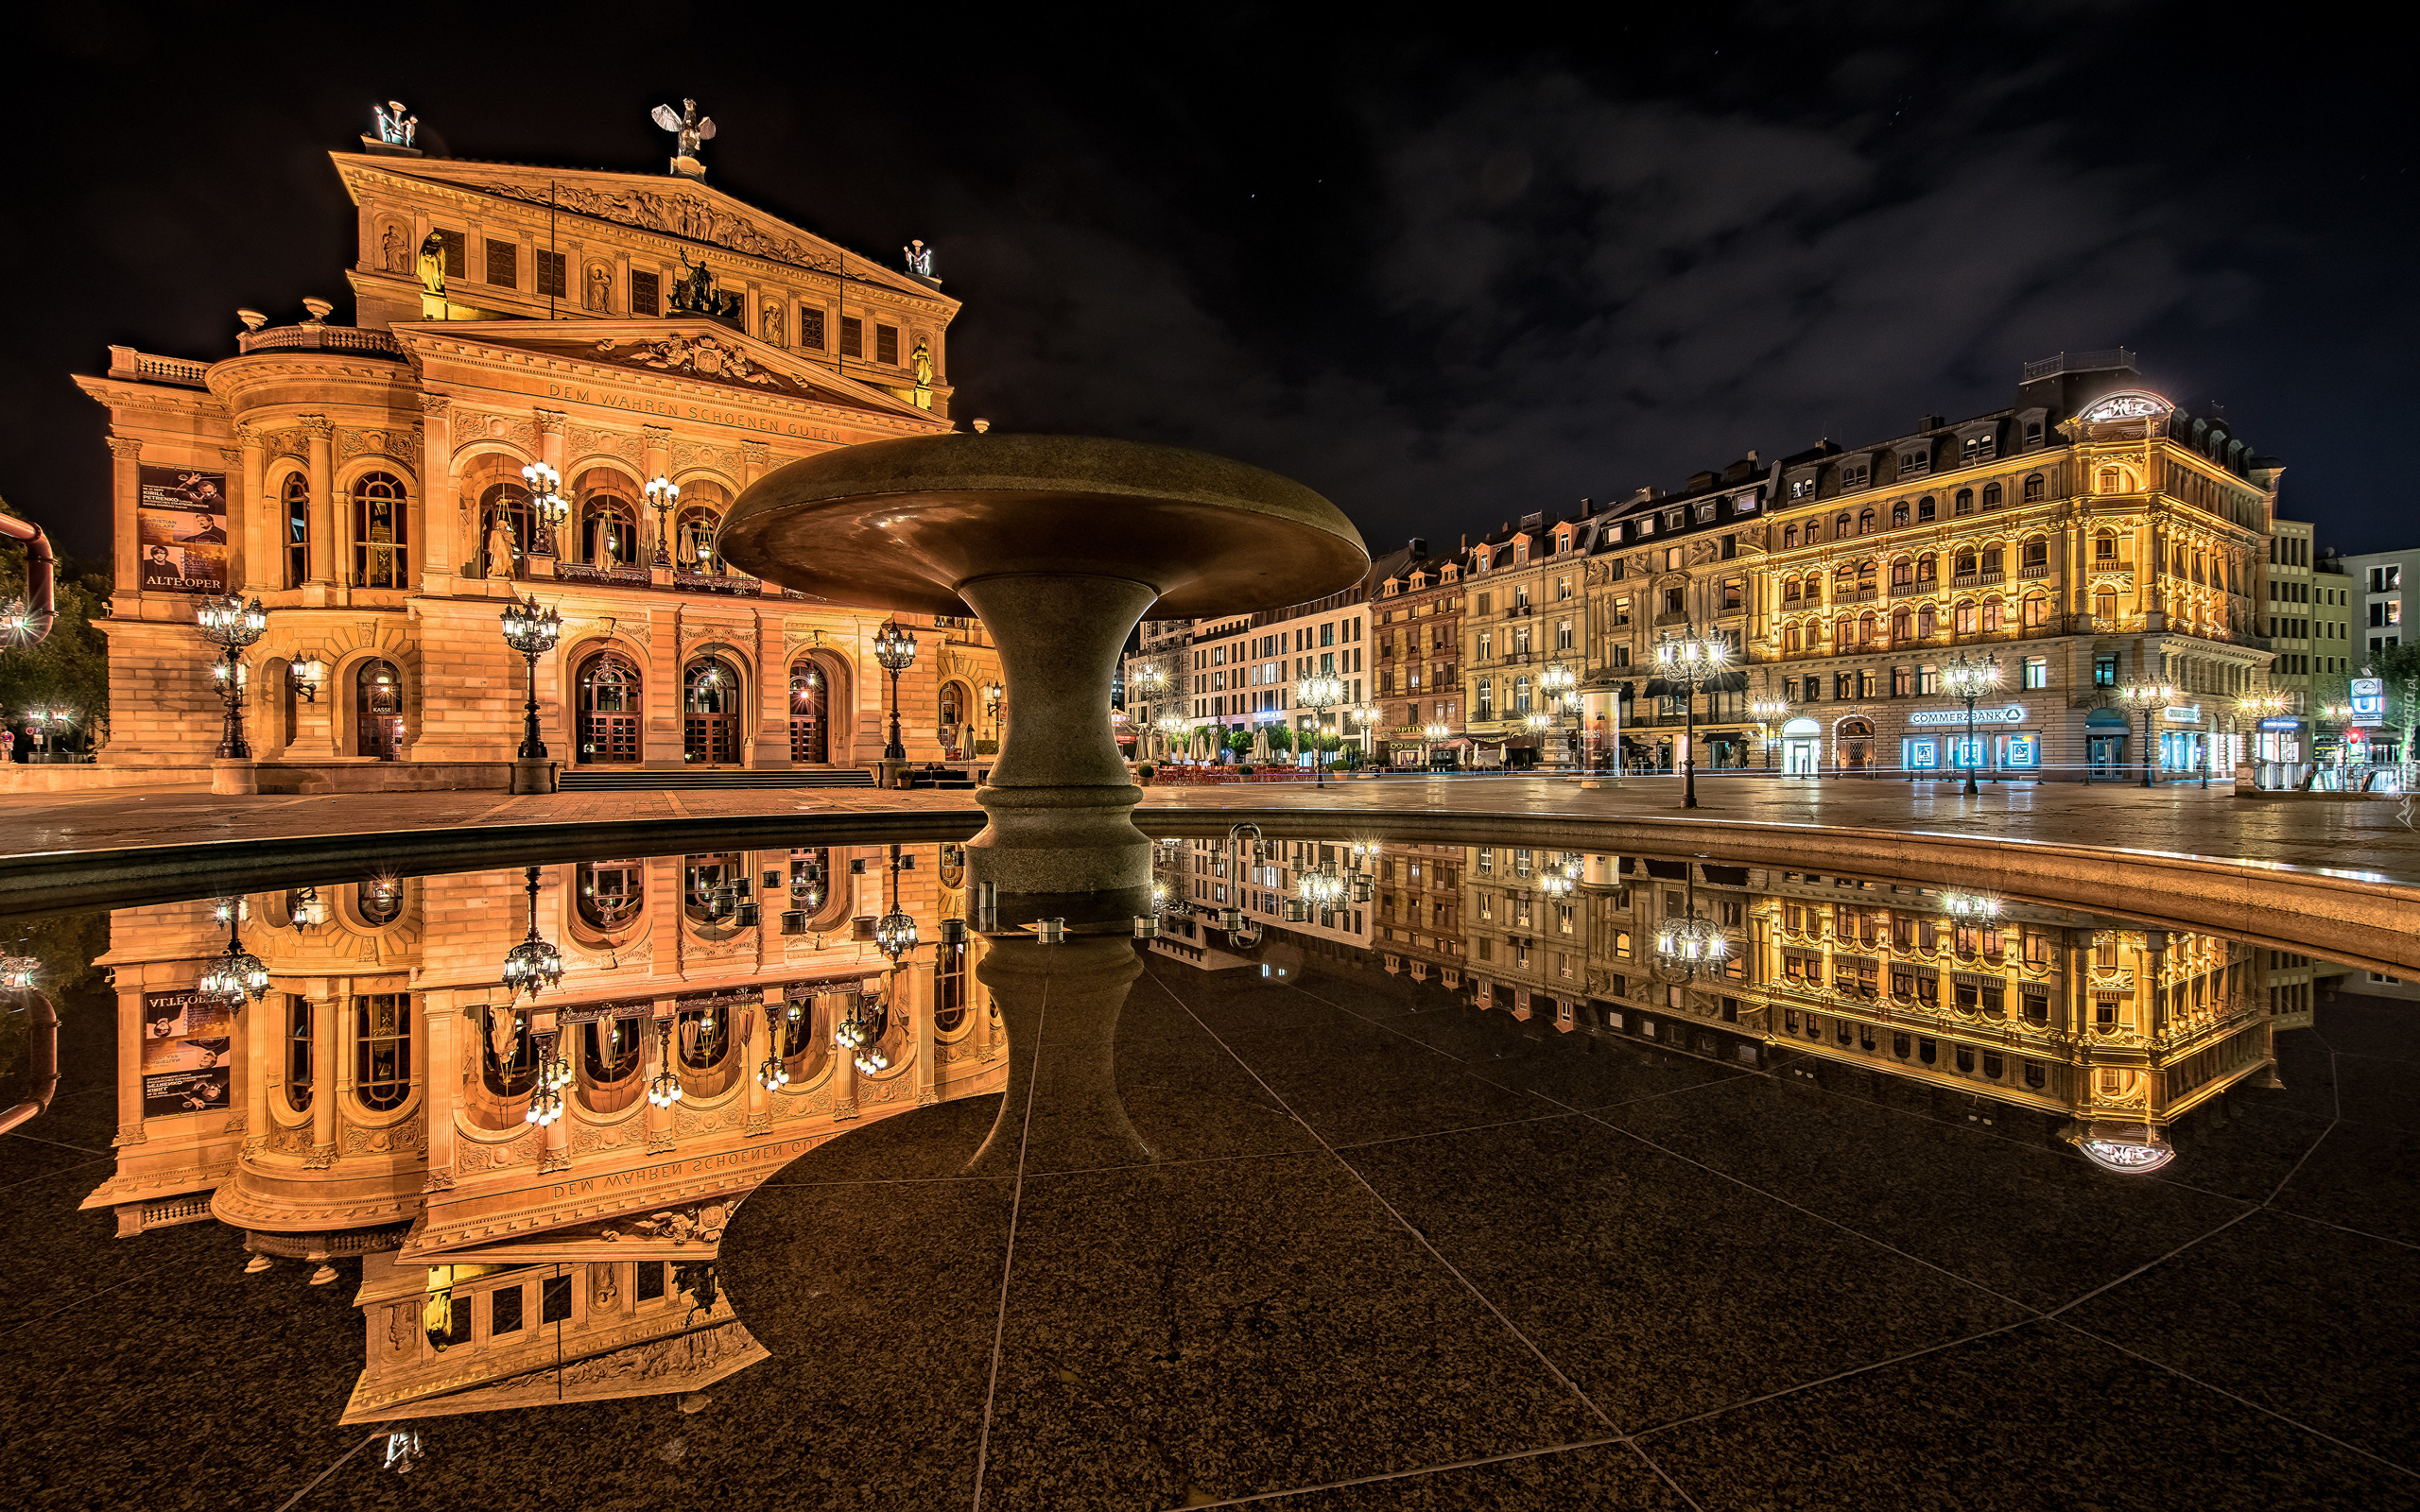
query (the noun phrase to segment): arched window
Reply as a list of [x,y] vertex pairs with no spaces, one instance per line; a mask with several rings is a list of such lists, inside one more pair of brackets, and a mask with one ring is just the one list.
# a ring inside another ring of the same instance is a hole
[[1986,545],[1981,554],[1981,571],[1987,574],[1998,574],[2004,572],[2004,547],[1998,544]]
[[1917,523],[1929,523],[1935,521],[1937,513],[1935,501],[1932,497],[1927,496],[1920,499],[1917,506]]
[[1891,620],[1891,637],[1894,642],[1907,640],[1910,633],[1911,617],[1908,609],[1904,605],[1893,610]]
[[2093,596],[2093,613],[2099,629],[2114,626],[2118,616],[2118,595],[2113,587],[2103,586],[2095,590]]
[[688,855],[683,858],[683,905],[684,917],[702,931],[717,936],[736,930],[737,908],[752,900],[745,857],[737,851]]
[[411,1073],[411,1019],[408,994],[388,993],[356,997],[356,1069],[354,1092],[365,1109],[386,1112],[403,1105],[409,1095]]
[[1987,510],[2001,507],[2003,500],[2003,489],[2001,484],[1994,482],[1984,486],[1981,492],[1981,504],[1983,508]]
[[1975,496],[1972,489],[1962,489],[1956,491],[1954,498],[1953,513],[1957,516],[1966,516],[1973,512],[1975,502]]
[[1937,557],[1929,552],[1918,557],[1916,563],[1916,578],[1921,585],[1937,581],[1938,565]]
[[2119,558],[2119,541],[2114,530],[2103,530],[2096,534],[2094,541],[2094,560],[2113,562]]
[[739,759],[740,712],[743,706],[743,686],[736,667],[720,656],[710,655],[693,659],[683,670],[684,761],[707,765],[735,765]]
[[1892,524],[1894,527],[1905,526],[1910,523],[1910,507],[1907,501],[1903,500],[1893,504],[1892,514]]
[[1858,518],[1858,534],[1872,534],[1876,527],[1876,513],[1873,508],[1869,507],[1861,511]]
[[1961,600],[1955,605],[1953,621],[1955,631],[1960,634],[1973,633],[1977,627],[1977,612],[1975,604],[1971,601]]
[[354,549],[354,581],[356,586],[373,588],[401,588],[408,586],[406,498],[404,485],[396,478],[381,471],[363,473],[353,485]]
[[1858,588],[1861,594],[1870,593],[1876,589],[1879,567],[1878,558],[1866,558],[1857,565]]
[[381,878],[355,884],[355,909],[364,923],[372,928],[384,927],[401,918],[405,907],[403,884],[396,879]]
[[953,679],[944,681],[940,689],[937,712],[937,735],[945,752],[954,758],[964,748],[971,748],[972,741],[967,732],[967,696],[964,685]]
[[1799,542],[1799,526],[1795,524],[1785,524],[1783,535],[1783,543],[1785,547],[1795,547]]
[[1913,561],[1910,558],[1905,557],[1894,559],[1892,566],[1892,584],[1894,589],[1902,589],[1911,586],[1913,581]]
[[1836,600],[1847,598],[1855,590],[1855,569],[1852,563],[1842,562],[1836,569],[1834,574],[1833,593]]
[[1838,617],[1833,627],[1833,645],[1836,654],[1844,650],[1851,644],[1854,634],[1854,623],[1850,617],[1844,614]]
[[1938,626],[1935,606],[1929,602],[1919,607],[1917,617],[1917,635],[1923,639],[1928,639],[1935,635]]
[[2023,627],[2028,629],[2039,629],[2047,627],[2048,623],[2049,600],[2046,594],[2036,593],[2027,595],[2023,605]]
[[390,662],[374,658],[361,663],[355,677],[356,755],[389,761],[398,759],[403,737],[403,690],[399,673]]
[[2002,601],[1996,597],[1984,601],[1981,607],[1981,630],[1987,633],[1996,632],[2002,628]]
[[710,1004],[680,1009],[673,1037],[681,1065],[684,1070],[700,1072],[715,1070],[730,1053],[733,1044],[732,1007],[726,1005]]
[[486,1005],[480,1024],[481,1088],[497,1103],[512,1103],[527,1095],[535,1083],[536,1049],[527,1017],[509,1006]]
[[1835,517],[1833,533],[1834,539],[1844,539],[1849,535],[1851,527],[1851,516],[1844,511]]
[[789,684],[789,712],[790,753],[793,764],[819,765],[829,763],[830,735],[828,723],[830,691],[825,674],[812,660],[803,660],[793,664]]
[[720,515],[716,511],[700,505],[682,508],[676,522],[675,565],[679,570],[696,573],[719,573],[723,570],[717,547]]
[[1795,654],[1801,650],[1801,632],[1798,626],[1792,625],[1785,628],[1783,637],[1785,653]]
[[1809,572],[1805,578],[1805,596],[1810,601],[1820,602],[1822,595],[1822,584],[1820,572]]
[[1857,624],[1857,642],[1860,647],[1870,645],[1874,639],[1876,627],[1876,615],[1869,611],[1859,614]]
[[306,1112],[310,1109],[313,1093],[313,1034],[314,1005],[308,998],[299,994],[286,994],[286,1005],[285,1089],[287,1105],[294,1112]]
[[644,1056],[648,1019],[633,1013],[596,1018],[579,1027],[582,1102],[595,1111],[614,1111],[635,1100],[640,1087],[636,1075]]
[[580,920],[593,930],[609,934],[629,926],[642,916],[645,901],[645,864],[637,859],[579,863],[575,874],[576,904]]
[[1531,704],[1530,680],[1527,674],[1512,679],[1512,713],[1524,713],[1530,712]]
[[309,573],[310,495],[307,475],[298,471],[287,474],[280,489],[286,524],[286,588],[300,588],[307,581]]
[[1799,602],[1802,596],[1801,582],[1794,576],[1785,580],[1783,587],[1783,597],[1786,602]]
[[600,651],[583,662],[578,679],[578,761],[581,763],[635,763],[641,759],[640,725],[642,683],[637,666],[615,651]]
[[592,494],[582,504],[580,544],[583,559],[599,569],[610,571],[640,562],[636,508],[627,500],[612,494]]
[[2020,566],[2025,569],[2034,569],[2047,568],[2048,562],[2047,540],[2043,538],[2031,538],[2020,543]]
[[513,574],[513,562],[497,560],[497,524],[501,523],[510,530],[510,541],[516,553],[526,554],[532,540],[527,490],[516,483],[500,483],[490,487],[482,494],[479,514],[480,536],[476,544],[480,575],[489,577],[510,577]]
[[1957,576],[1963,577],[1974,575],[1978,570],[1978,560],[1974,548],[1961,548],[1954,554],[1953,570]]
[[2101,468],[2098,473],[2098,491],[2104,494],[2124,492],[2126,480],[2122,470],[2116,468]]
[[2023,480],[2022,496],[2025,502],[2037,502],[2044,498],[2045,481],[2043,475],[2037,473],[2029,475]]
[[965,1023],[969,1005],[967,947],[962,940],[956,944],[943,943],[939,946],[934,970],[934,1031],[944,1036],[956,1034]]

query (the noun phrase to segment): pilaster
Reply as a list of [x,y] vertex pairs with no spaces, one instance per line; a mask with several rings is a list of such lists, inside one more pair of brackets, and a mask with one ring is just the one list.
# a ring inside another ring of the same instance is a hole
[[422,580],[427,593],[451,593],[453,578],[467,555],[459,523],[458,485],[452,472],[451,398],[424,392],[418,399],[424,419],[424,446],[416,498],[420,516],[416,523],[422,546]]
[[306,438],[311,520],[308,552],[309,576],[305,601],[322,606],[335,601],[337,581],[337,513],[334,497],[333,458],[334,427],[324,415],[305,415],[299,418]]
[[114,581],[130,589],[140,585],[137,507],[139,503],[139,466],[142,443],[134,438],[112,436],[107,440],[112,458],[112,478],[113,532]]

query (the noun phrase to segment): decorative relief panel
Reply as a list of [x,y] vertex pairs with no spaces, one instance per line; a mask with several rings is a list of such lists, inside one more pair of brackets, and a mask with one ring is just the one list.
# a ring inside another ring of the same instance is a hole
[[745,1125],[745,1108],[740,1103],[736,1102],[726,1108],[694,1113],[684,1105],[675,1105],[675,1132],[682,1137],[713,1132],[728,1128],[737,1129]]
[[642,450],[640,437],[573,426],[568,433],[569,449],[574,455],[582,456],[602,454],[619,456],[635,464],[640,460]]
[[492,1169],[534,1162],[543,1145],[543,1135],[534,1129],[509,1142],[493,1144],[463,1139],[457,1140],[457,1169],[460,1174],[470,1175]]
[[337,438],[337,454],[343,458],[371,453],[408,463],[421,455],[424,439],[423,428],[415,426],[408,430],[345,427],[339,429]]
[[413,1153],[424,1150],[426,1145],[424,1115],[417,1110],[411,1117],[395,1125],[365,1128],[346,1121],[341,1127],[340,1145],[343,1153],[348,1155],[362,1154]]
[[299,460],[307,459],[307,438],[303,431],[297,429],[284,429],[266,433],[262,438],[264,448],[270,456],[290,456]]
[[601,1150],[644,1144],[648,1135],[645,1118],[632,1117],[614,1125],[600,1126],[576,1123],[571,1129],[569,1145],[572,1155],[579,1156]]
[[533,455],[537,449],[537,430],[532,420],[491,414],[475,414],[460,418],[456,426],[455,435],[458,448],[484,439],[506,441]]
[[578,185],[550,185],[544,189],[527,184],[495,183],[478,186],[487,192],[622,224],[718,245],[750,255],[825,272],[839,271],[838,258],[795,238],[764,229],[750,217],[687,195],[631,189],[604,190]]
[[684,440],[673,442],[670,448],[672,464],[677,471],[696,467],[711,468],[735,475],[738,470],[738,456],[735,449]]

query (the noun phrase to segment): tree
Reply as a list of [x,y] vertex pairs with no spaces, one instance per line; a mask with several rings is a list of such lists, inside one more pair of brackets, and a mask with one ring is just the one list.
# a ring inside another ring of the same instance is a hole
[[[24,713],[34,706],[69,709],[77,720],[79,746],[89,750],[106,743],[110,710],[106,640],[91,622],[103,615],[112,586],[109,575],[62,556],[56,563],[57,618],[47,638],[37,645],[0,649],[0,720],[15,730],[22,744],[26,740]],[[0,540],[0,601],[26,596],[27,548],[12,541]]]
[[1281,723],[1269,727],[1268,739],[1271,751],[1281,753],[1290,753],[1294,747],[1293,733],[1289,728]]

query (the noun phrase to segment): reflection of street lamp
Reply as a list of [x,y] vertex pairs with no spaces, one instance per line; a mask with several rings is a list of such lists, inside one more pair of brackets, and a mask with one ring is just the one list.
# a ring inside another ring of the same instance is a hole
[[1663,640],[1655,645],[1656,663],[1661,679],[1668,684],[1678,680],[1684,689],[1685,747],[1684,808],[1698,807],[1695,784],[1694,709],[1696,696],[1702,682],[1720,674],[1727,664],[1730,652],[1728,641],[1720,635],[1699,635],[1691,627],[1681,635]]
[[202,1002],[233,1011],[249,1000],[256,1003],[264,997],[269,984],[269,974],[261,961],[245,949],[239,936],[243,911],[240,899],[220,903],[220,911],[230,927],[230,938],[218,956],[213,958],[196,983],[195,995]]
[[2153,737],[2152,710],[2168,705],[2176,695],[2176,690],[2169,684],[2146,682],[2127,685],[2117,690],[2117,695],[2130,709],[2140,708],[2144,720],[2145,743],[2143,754],[2143,774],[2141,785],[2147,788],[2152,786]]
[[676,505],[681,491],[678,485],[660,474],[645,484],[643,491],[648,502],[657,512],[658,526],[652,561],[654,566],[668,567],[673,563],[668,547],[667,511]]
[[[1579,700],[1576,691],[1578,677],[1566,664],[1558,662],[1547,666],[1540,675],[1539,686],[1546,698],[1546,706],[1551,716],[1551,728],[1561,735],[1563,714],[1576,708]],[[1561,740],[1557,765],[1568,765],[1572,754],[1570,741]]]
[[1653,971],[1658,978],[1671,984],[1691,980],[1703,973],[1720,976],[1729,956],[1729,939],[1713,921],[1698,915],[1694,902],[1694,877],[1692,873],[1685,896],[1684,912],[1678,917],[1668,917],[1658,925],[1653,943]]
[[509,951],[503,969],[503,981],[509,1002],[527,992],[533,1000],[542,989],[559,985],[564,973],[564,960],[559,948],[543,938],[538,928],[538,906],[541,868],[534,865],[526,868],[527,937]]
[[[1326,711],[1344,703],[1346,691],[1343,679],[1331,676],[1314,676],[1301,679],[1297,692],[1297,702],[1316,712],[1318,725],[1324,727]],[[1317,738],[1323,730],[1316,728],[1313,732],[1315,787],[1323,785],[1323,753],[1320,750]]]
[[917,647],[914,636],[892,621],[882,626],[874,640],[874,652],[878,664],[889,674],[890,701],[888,743],[884,751],[884,760],[905,760],[898,707],[898,678],[913,662]]
[[1174,751],[1178,734],[1185,729],[1187,721],[1178,716],[1172,714],[1161,716],[1154,724],[1162,738],[1163,758],[1167,759]]
[[1963,796],[1977,796],[1980,793],[1975,776],[1978,752],[1975,732],[1975,710],[1977,702],[1999,685],[2001,675],[1997,662],[1988,657],[1971,660],[1963,651],[1941,671],[1941,684],[1945,694],[1965,703],[1967,734],[1963,750],[1965,772]]
[[559,613],[551,607],[541,610],[532,593],[527,600],[513,600],[500,615],[508,646],[525,657],[527,677],[525,709],[525,732],[517,756],[523,760],[541,760],[548,755],[539,729],[535,681],[535,662],[558,644],[562,624]]
[[225,706],[224,728],[218,754],[221,759],[249,759],[251,754],[243,734],[242,713],[243,676],[241,653],[264,635],[268,616],[256,595],[247,605],[238,593],[206,601],[197,610],[196,622],[207,641],[220,647],[220,656],[212,671]]

